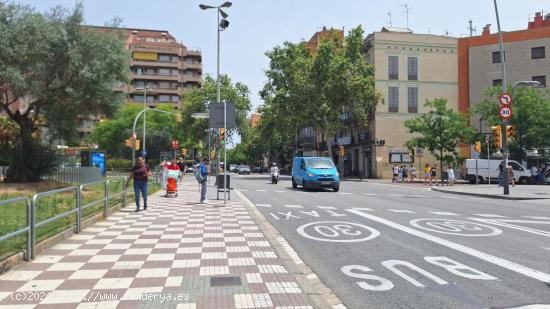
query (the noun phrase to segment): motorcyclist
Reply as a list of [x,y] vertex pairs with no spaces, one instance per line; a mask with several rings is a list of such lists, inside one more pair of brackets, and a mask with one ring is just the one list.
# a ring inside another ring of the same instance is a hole
[[279,170],[276,163],[272,163],[272,166],[270,170],[271,175],[273,176],[274,174],[279,172]]

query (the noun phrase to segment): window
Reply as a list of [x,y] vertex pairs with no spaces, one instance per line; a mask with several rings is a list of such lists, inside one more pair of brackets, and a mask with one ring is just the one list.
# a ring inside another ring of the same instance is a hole
[[164,62],[173,62],[172,57],[169,55],[159,55],[159,61]]
[[143,81],[138,80],[134,80],[133,84],[135,88],[143,88],[145,86],[145,82]]
[[408,112],[411,113],[418,113],[418,88],[414,87],[409,87],[408,90]]
[[171,96],[171,102],[177,103],[178,101],[179,103],[179,96],[175,95]]
[[498,87],[502,85],[502,79],[496,79],[492,81],[493,88],[494,87]]
[[531,58],[534,59],[540,59],[545,58],[545,47],[533,47],[535,48],[531,48]]
[[171,74],[170,69],[166,68],[160,68],[158,72],[159,75],[169,75]]
[[159,84],[159,88],[166,89],[170,88],[170,82],[160,81]]
[[138,75],[142,75],[143,73],[143,68],[135,68],[135,74]]
[[170,100],[170,96],[168,95],[160,95],[159,98],[159,102],[169,102]]
[[397,87],[389,87],[388,90],[388,100],[389,104],[388,106],[389,110],[387,111],[392,112],[398,112],[399,106],[399,101],[398,92],[399,88]]
[[541,83],[541,87],[546,87],[546,76],[544,75],[540,76],[534,76],[532,77],[532,81],[536,81],[540,83]]
[[418,58],[416,57],[408,57],[408,80],[417,80],[418,78]]
[[389,56],[388,59],[388,67],[389,79],[392,80],[397,80],[398,78],[398,60],[399,60],[398,56]]
[[[500,53],[498,50],[497,52],[493,52],[492,55],[492,63],[501,63],[501,58]],[[506,60],[505,55],[506,55],[504,52],[504,60]]]

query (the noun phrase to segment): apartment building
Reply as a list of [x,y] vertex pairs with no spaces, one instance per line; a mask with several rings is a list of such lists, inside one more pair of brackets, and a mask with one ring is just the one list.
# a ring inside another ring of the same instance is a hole
[[409,29],[385,27],[380,31],[368,35],[364,42],[364,53],[366,61],[375,65],[375,84],[382,98],[378,105],[369,125],[368,132],[350,131],[344,135],[360,143],[348,145],[352,170],[366,171],[367,176],[374,178],[390,178],[392,164],[405,165],[414,164],[418,170],[426,163],[434,165],[439,162],[425,149],[422,156],[412,156],[410,151],[405,145],[413,136],[404,125],[405,121],[426,112],[424,105],[424,101],[439,98],[447,99],[449,107],[458,110],[458,60],[457,39],[452,37],[424,34],[415,34]]
[[[484,92],[488,87],[502,85],[501,59],[497,33],[491,33],[491,25],[486,25],[480,36],[469,37],[458,39],[459,108],[460,112],[466,112],[472,107],[486,99]],[[545,16],[540,12],[535,14],[534,20],[528,23],[527,29],[503,33],[504,52],[506,65],[507,83],[511,85],[518,81],[539,81],[545,88],[550,77],[550,55],[546,58],[546,51],[550,49],[550,13]],[[488,123],[480,122],[480,118],[474,115],[471,119],[471,126],[489,133]],[[462,154],[466,157],[470,157],[469,149]]]

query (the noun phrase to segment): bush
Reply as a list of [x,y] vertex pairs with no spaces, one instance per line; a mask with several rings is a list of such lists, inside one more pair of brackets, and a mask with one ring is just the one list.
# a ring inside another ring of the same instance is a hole
[[26,143],[21,143],[17,145],[13,149],[9,155],[10,164],[7,173],[7,182],[21,183],[32,182],[38,182],[43,175],[47,175],[55,170],[61,162],[61,158],[55,149],[53,149],[46,145],[42,145],[39,141],[30,140]]
[[112,159],[108,159],[106,162],[107,169],[128,169],[128,170],[132,168],[132,160],[124,159],[114,158]]

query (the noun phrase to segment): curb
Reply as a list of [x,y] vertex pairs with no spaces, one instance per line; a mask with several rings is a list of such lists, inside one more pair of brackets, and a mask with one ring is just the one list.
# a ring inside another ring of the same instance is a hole
[[513,200],[541,200],[550,199],[550,197],[521,197],[513,196],[495,195],[491,194],[473,193],[468,192],[454,191],[437,188],[430,188],[430,190],[450,194],[463,195],[481,197],[496,199]]
[[291,274],[294,276],[304,292],[315,308],[324,309],[344,309],[346,308],[338,298],[318,277],[301,259],[296,252],[284,238],[280,234],[277,230],[254,205],[245,195],[238,190],[235,190],[236,195],[241,199],[248,210],[250,215],[259,226]]

